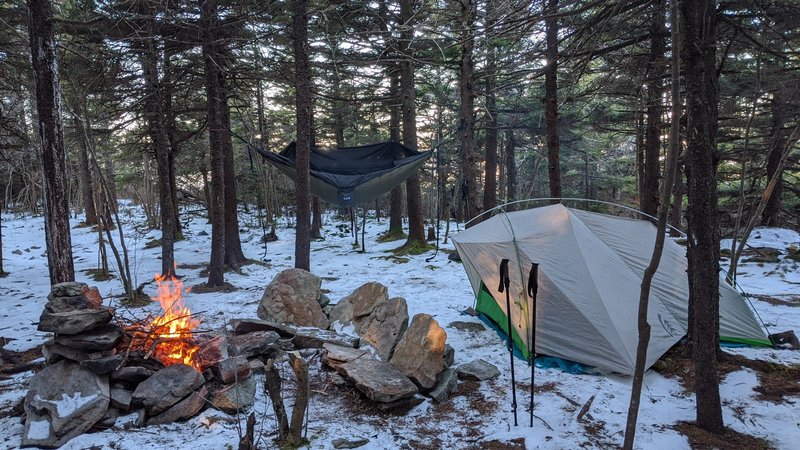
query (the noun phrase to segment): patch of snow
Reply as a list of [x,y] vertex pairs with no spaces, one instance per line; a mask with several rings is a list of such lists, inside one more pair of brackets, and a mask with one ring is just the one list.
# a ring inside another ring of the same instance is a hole
[[42,440],[47,439],[50,435],[50,422],[46,420],[40,421],[31,421],[29,426],[27,438],[31,440]]
[[38,394],[34,397],[36,401],[50,403],[56,406],[57,413],[61,417],[66,417],[74,413],[82,407],[97,398],[99,394],[94,394],[84,397],[81,392],[77,392],[73,395],[63,394],[60,400],[45,399],[40,397]]

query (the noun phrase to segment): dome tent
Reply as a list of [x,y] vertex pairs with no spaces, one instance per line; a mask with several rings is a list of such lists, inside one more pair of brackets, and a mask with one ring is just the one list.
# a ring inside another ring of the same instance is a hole
[[[525,210],[498,214],[452,237],[476,296],[476,310],[491,319],[504,331],[508,332],[504,295],[495,288],[499,285],[498,265],[502,258],[510,259],[512,335],[513,341],[526,357],[530,353],[531,329],[536,331],[536,353],[554,356],[624,374],[633,374],[638,336],[637,317],[641,278],[650,260],[657,229],[648,221],[630,219],[573,209],[559,204]],[[661,262],[652,284],[648,320],[651,325],[651,335],[646,362],[648,368],[685,335],[688,328],[688,285],[685,248],[667,239]],[[759,345],[772,345],[746,302],[732,287],[720,282],[720,335],[723,340]],[[539,263],[539,288],[535,328],[531,323],[531,300],[525,293],[526,274],[533,262]]]

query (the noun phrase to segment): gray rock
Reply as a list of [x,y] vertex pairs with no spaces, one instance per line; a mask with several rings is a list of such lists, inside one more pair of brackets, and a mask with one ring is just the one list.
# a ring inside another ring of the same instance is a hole
[[258,331],[240,335],[235,335],[228,337],[228,350],[230,355],[242,355],[247,357],[251,357],[263,355],[269,355],[276,351],[279,347],[279,334],[273,331]]
[[131,406],[133,391],[124,388],[118,387],[112,387],[110,390],[110,402],[111,406],[121,411],[129,411]]
[[[62,312],[66,312],[85,309],[98,309],[102,304],[102,298],[100,298],[98,302],[99,293],[91,298],[84,295],[81,295],[73,297],[55,297],[53,298],[45,304],[44,308],[51,313]],[[95,292],[93,291],[87,291],[87,295],[90,292]]]
[[191,367],[183,364],[175,364],[160,370],[138,385],[132,396],[132,403],[138,405],[144,405],[148,413],[152,416],[162,413],[183,399],[192,392],[203,385],[205,381],[201,374]]
[[416,385],[412,382],[401,372],[388,363],[370,359],[357,359],[340,365],[341,372],[354,383],[356,387],[369,398],[374,401],[387,403],[410,397],[418,392]]
[[337,333],[332,331],[313,328],[298,328],[296,334],[292,340],[293,345],[297,348],[322,348],[323,344],[328,343],[348,347],[358,347],[359,341],[358,337]]
[[247,409],[253,405],[256,392],[256,378],[252,376],[237,383],[223,385],[210,389],[210,395],[209,402],[215,408],[230,413],[235,413]]
[[322,358],[323,363],[334,369],[338,369],[341,364],[362,358],[369,359],[376,359],[375,355],[368,351],[363,349],[358,349],[350,347],[345,347],[328,343],[324,343],[323,348],[325,351]]
[[71,335],[85,332],[97,328],[110,322],[114,312],[109,308],[98,308],[96,309],[90,309],[70,311],[61,313],[51,313],[46,310],[42,312],[37,329],[40,331],[47,331],[59,334],[64,334]]
[[109,405],[109,386],[107,378],[99,376],[83,368],[77,363],[70,361],[63,361],[46,367],[31,378],[24,404],[26,418],[21,446],[59,447],[74,437],[87,431],[104,416]]
[[329,325],[328,319],[323,312],[318,302],[320,294],[321,279],[313,274],[302,269],[288,269],[279,273],[268,285],[258,306],[257,315],[260,319],[300,326],[308,326],[326,329]]
[[346,326],[353,323],[353,307],[351,303],[343,300],[332,306],[328,314],[331,325],[338,323],[342,326]]
[[408,411],[412,408],[424,402],[426,397],[418,394],[413,396],[404,398],[393,402],[385,403],[377,403],[376,406],[382,411],[392,411],[396,413],[402,411]]
[[342,299],[339,303],[347,301],[353,306],[353,319],[357,320],[363,317],[369,316],[376,307],[381,303],[388,301],[388,290],[386,286],[376,282],[368,282],[358,288],[349,295]]
[[447,326],[461,331],[478,332],[485,331],[486,329],[484,325],[478,322],[457,321],[453,321]]
[[60,335],[55,338],[55,342],[64,346],[89,352],[94,352],[113,349],[122,338],[123,334],[122,328],[115,324],[109,324],[83,333],[72,335]]
[[323,309],[330,304],[331,300],[326,294],[320,294],[318,301],[319,304]]
[[153,375],[154,371],[138,366],[126,366],[111,372],[110,377],[111,381],[117,381],[139,383],[147,379]]
[[238,380],[243,380],[251,376],[252,373],[246,356],[242,355],[238,355],[221,361],[216,365],[211,368],[217,378],[223,383],[228,384],[236,382]]
[[456,391],[458,386],[458,379],[456,371],[453,369],[446,369],[437,376],[437,381],[435,387],[427,394],[438,403],[442,403],[448,400],[450,394]]
[[436,377],[444,368],[444,357],[447,334],[429,314],[418,314],[413,317],[412,322],[396,347],[390,362],[403,373],[424,389],[430,389],[435,385]]
[[87,283],[77,282],[63,282],[51,286],[51,292],[54,297],[70,297],[79,296],[89,289]]
[[482,359],[477,359],[457,367],[458,376],[462,379],[469,379],[483,381],[495,378],[499,376],[500,372],[497,367]]
[[73,361],[82,361],[90,359],[90,355],[85,352],[67,347],[50,340],[43,345],[43,354],[48,365],[49,364],[53,364],[63,359],[67,359]]
[[367,343],[374,348],[380,358],[384,361],[389,361],[399,340],[407,328],[409,318],[405,299],[397,297],[379,304],[370,315],[360,330],[361,344]]
[[453,251],[448,254],[448,260],[457,262],[461,262],[462,260],[459,253],[457,251]]
[[103,431],[111,428],[115,425],[118,418],[120,414],[119,410],[111,407],[106,412],[102,418],[97,422],[95,424],[91,429],[92,432]]
[[233,319],[229,322],[233,329],[234,334],[244,334],[256,331],[273,331],[277,333],[282,337],[286,337],[290,338],[294,336],[295,332],[295,328],[293,327],[266,320],[252,319]]
[[342,438],[338,438],[331,441],[332,444],[335,449],[352,449],[361,447],[369,443],[369,439],[365,438],[359,438],[350,440]]
[[166,411],[147,420],[147,426],[170,423],[190,418],[198,414],[205,405],[208,389],[203,385],[198,391],[192,392],[189,396],[172,406]]
[[98,375],[106,375],[118,369],[122,363],[124,359],[123,355],[119,354],[104,356],[97,359],[89,359],[81,361],[80,365]]
[[444,367],[445,369],[449,368],[453,365],[455,357],[455,352],[454,348],[449,345],[445,345],[444,362]]

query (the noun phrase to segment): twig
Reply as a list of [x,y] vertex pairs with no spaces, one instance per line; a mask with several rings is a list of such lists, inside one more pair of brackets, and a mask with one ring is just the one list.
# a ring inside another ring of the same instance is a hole
[[[590,408],[595,398],[595,395],[592,395],[584,405],[578,414],[576,418],[576,419],[579,423],[582,419],[584,415],[586,415]],[[591,415],[587,416],[591,419]]]

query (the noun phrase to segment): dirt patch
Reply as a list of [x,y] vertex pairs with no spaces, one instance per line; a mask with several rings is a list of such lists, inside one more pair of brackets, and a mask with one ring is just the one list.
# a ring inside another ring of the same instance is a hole
[[790,296],[781,298],[767,295],[752,295],[752,297],[765,302],[769,304],[779,306],[800,307],[800,296]]
[[770,450],[774,448],[768,441],[737,432],[733,430],[726,428],[722,434],[715,434],[699,428],[696,424],[689,422],[679,422],[672,428],[688,438],[691,449],[696,450],[714,449],[725,450],[752,449],[753,450]]
[[[4,379],[8,379],[10,375],[30,371],[34,371],[44,367],[44,361],[33,362],[42,357],[42,347],[39,346],[34,348],[20,352],[8,350],[0,348],[0,380]],[[5,345],[8,341],[4,338],[0,337],[0,344]]]
[[233,292],[239,289],[227,282],[226,282],[221,286],[213,287],[209,287],[204,283],[199,284],[192,287],[191,291],[198,294],[224,292],[222,293],[226,293]]
[[495,440],[489,441],[483,441],[478,445],[466,448],[473,450],[524,450],[526,447],[524,438],[521,437],[507,441],[499,441]]
[[[800,396],[800,366],[794,365],[785,365],[759,360],[753,360],[740,355],[735,355],[721,351],[718,358],[718,375],[721,381],[730,373],[745,368],[753,370],[757,374],[760,384],[753,389],[760,394],[756,398],[777,403],[785,402],[787,397]],[[693,392],[694,380],[694,366],[688,344],[673,347],[653,368],[667,378],[678,378],[686,392]]]

